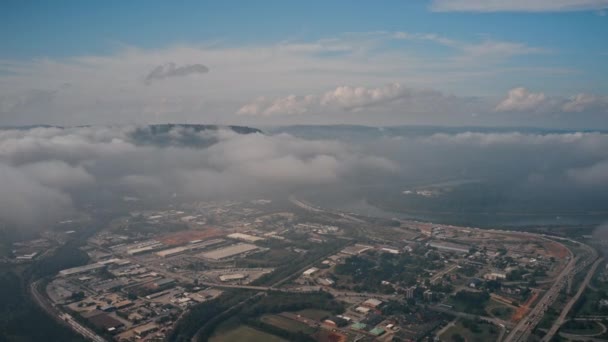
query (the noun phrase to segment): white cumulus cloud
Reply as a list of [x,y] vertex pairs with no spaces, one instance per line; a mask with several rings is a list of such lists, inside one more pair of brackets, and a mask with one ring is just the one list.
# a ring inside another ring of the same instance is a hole
[[403,86],[399,83],[393,83],[374,88],[358,86],[340,86],[320,94],[314,94],[303,96],[292,95],[272,99],[265,97],[260,97],[244,105],[236,113],[240,115],[256,115],[261,116],[288,115],[339,109],[345,111],[356,111],[366,108],[377,107],[394,102],[404,100],[416,101],[432,98],[437,99],[449,99],[438,91],[410,88]]
[[568,112],[582,112],[590,110],[608,111],[608,97],[603,96],[599,96],[591,94],[580,93],[572,97],[565,102],[562,106],[563,111]]
[[500,102],[495,108],[496,111],[504,112],[515,111],[536,111],[548,100],[544,93],[533,93],[522,87],[517,88],[514,88],[509,91],[507,97]]
[[268,116],[284,114],[288,115],[297,114],[302,114],[308,111],[310,106],[318,102],[315,96],[311,95],[305,96],[290,95],[282,98],[271,99],[264,97],[259,97],[250,103],[245,105],[238,110],[237,114],[242,115],[257,115]]
[[534,93],[523,87],[518,87],[510,90],[505,98],[495,106],[495,111],[500,112],[525,112],[548,113],[584,113],[582,112],[602,114],[608,111],[608,97],[599,95],[580,93],[571,97],[555,96],[548,96],[541,92]]
[[345,86],[340,86],[333,90],[325,93],[321,98],[320,104],[323,106],[332,105],[336,105],[346,110],[355,110],[365,107],[372,106],[393,101],[411,95],[410,90],[402,86],[398,83],[394,83],[378,88],[372,88]]

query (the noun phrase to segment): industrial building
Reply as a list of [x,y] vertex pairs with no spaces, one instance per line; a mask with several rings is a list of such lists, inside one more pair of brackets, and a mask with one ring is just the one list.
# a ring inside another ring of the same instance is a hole
[[370,298],[363,302],[362,305],[373,308],[376,308],[382,304],[383,302],[380,300],[372,298]]
[[400,254],[400,251],[397,249],[385,247],[381,248],[381,251],[392,254]]
[[223,275],[219,276],[220,281],[224,282],[240,280],[247,278],[247,275],[239,273],[235,274],[231,274]]
[[220,260],[225,259],[259,249],[257,246],[250,244],[245,243],[241,243],[221,248],[200,254],[198,255],[204,258],[214,260]]
[[192,241],[188,244],[184,246],[176,247],[159,251],[159,252],[154,253],[158,256],[163,258],[168,257],[175,256],[187,252],[201,249],[221,243],[225,241],[224,239],[215,239],[202,242],[200,240],[196,241]]
[[155,281],[153,285],[157,288],[164,289],[174,286],[176,283],[175,279],[167,278],[163,278],[165,279],[162,279]]
[[190,250],[191,249],[185,246],[181,246],[183,247],[177,247],[163,250],[155,253],[157,256],[162,257],[169,257],[181,254]]
[[335,281],[329,278],[319,278],[315,281],[317,281],[317,283],[323,286],[331,286],[335,284]]
[[226,236],[229,238],[230,238],[247,242],[254,242],[262,240],[264,240],[263,238],[247,234],[239,233],[233,233]]
[[86,272],[102,268],[106,265],[99,263],[95,263],[93,264],[92,264],[76,267],[63,270],[59,272],[60,277],[61,276],[67,276]]
[[463,253],[468,253],[470,249],[470,246],[463,245],[446,242],[442,243],[434,242],[430,242],[429,245],[431,247],[436,248],[440,250],[452,252]]
[[487,280],[491,280],[506,279],[506,274],[504,273],[496,272],[492,272],[484,275],[483,278]]
[[134,329],[135,334],[140,337],[143,337],[158,330],[158,325],[154,323],[148,323],[150,324],[143,325],[138,327]]
[[33,252],[29,254],[26,254],[20,255],[15,258],[18,260],[25,260],[29,261],[34,259],[38,254],[38,252]]
[[104,312],[99,310],[95,310],[88,313],[81,315],[85,318],[93,325],[99,329],[104,330],[109,332],[113,332],[125,325],[122,322],[116,319]]
[[128,249],[127,252],[128,255],[137,255],[154,251],[162,248],[165,246],[161,242],[155,241],[144,244],[142,244],[134,248]]
[[357,255],[369,250],[373,249],[373,247],[371,246],[364,245],[358,244],[354,244],[356,245],[349,246],[343,249],[341,252],[348,255]]
[[303,272],[303,276],[308,277],[310,276],[319,270],[318,268],[314,267],[313,267]]
[[412,286],[405,289],[405,297],[406,299],[410,299],[414,298],[416,288],[417,288],[416,286]]
[[121,259],[110,259],[91,264],[65,269],[59,272],[59,276],[67,276],[87,272],[103,268],[104,267],[109,264],[118,264],[124,261]]
[[355,308],[355,311],[362,314],[366,314],[370,312],[370,308],[361,306],[359,306]]

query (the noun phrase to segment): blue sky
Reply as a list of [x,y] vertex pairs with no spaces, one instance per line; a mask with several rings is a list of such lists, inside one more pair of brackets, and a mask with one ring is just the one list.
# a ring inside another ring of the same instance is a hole
[[84,54],[111,52],[119,43],[151,48],[178,43],[195,43],[211,40],[223,40],[236,44],[268,43],[291,38],[317,39],[345,32],[393,31],[432,32],[448,35],[456,39],[471,39],[476,36],[487,36],[507,40],[514,40],[566,51],[578,49],[604,54],[608,48],[605,38],[608,34],[607,19],[598,11],[523,13],[519,12],[477,13],[438,13],[429,9],[430,3],[426,1],[383,1],[375,3],[359,1],[265,1],[261,2],[241,1],[181,1],[177,3],[166,1],[70,1],[61,0],[32,2],[18,1],[5,1],[0,12],[0,38],[4,43],[1,51],[2,57],[34,58],[43,56],[56,57]]
[[[577,117],[577,125],[593,125],[601,119],[608,90],[608,21],[606,0],[511,0],[457,0],[401,1],[220,1],[98,1],[3,1],[0,9],[0,124],[37,123],[111,123],[128,117],[130,121],[183,120],[194,121],[208,119],[224,122],[297,123],[372,123],[379,117],[387,124],[414,123],[439,123],[456,124],[465,117],[483,124],[526,124],[543,124],[534,113],[547,112],[557,115],[569,99],[583,93],[586,107],[577,106],[577,113],[593,111],[588,123]],[[167,78],[153,85],[137,83],[156,67],[172,64],[174,68],[203,64],[210,72]],[[462,117],[445,119],[439,112],[446,107],[432,109],[419,98],[411,98],[423,90],[432,90],[442,94],[442,101],[456,95],[461,101],[456,106],[451,101],[446,108],[456,108]],[[516,100],[532,102],[515,105],[511,120],[496,115],[495,104],[508,99],[508,91],[521,87],[527,90]],[[332,105],[318,101],[341,86],[357,89],[368,98],[340,98]],[[156,111],[156,117],[146,117],[146,107],[159,107],[159,94],[164,95],[163,104],[174,108]],[[133,93],[133,99],[127,99],[106,89],[118,85]],[[263,97],[250,115],[238,116],[239,109]],[[281,106],[262,115],[263,109],[277,103],[287,106],[281,114]],[[361,112],[380,112],[371,120]],[[235,58],[232,64],[225,63],[222,55]],[[566,117],[562,124],[571,126],[573,118]],[[38,114],[45,105],[52,114]],[[200,87],[201,95],[191,92],[191,87]],[[125,77],[126,69],[132,72],[132,81]],[[77,93],[82,101],[69,101]],[[386,86],[399,83],[398,91]],[[91,69],[105,76],[94,77]],[[355,101],[355,107],[344,103],[348,100]],[[91,114],[76,114],[89,108]],[[375,95],[389,90],[397,93]],[[471,97],[479,103],[472,107]],[[104,77],[115,72],[116,78]],[[533,94],[543,94],[543,100]]]

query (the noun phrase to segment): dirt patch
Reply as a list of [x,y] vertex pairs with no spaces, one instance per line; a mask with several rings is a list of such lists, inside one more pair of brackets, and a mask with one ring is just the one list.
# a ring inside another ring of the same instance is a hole
[[535,302],[538,297],[538,292],[533,292],[533,293],[524,304],[519,307],[515,312],[511,318],[512,322],[517,322],[523,318],[528,312],[530,310],[530,306]]
[[550,249],[551,253],[555,253],[555,255],[559,258],[565,258],[571,255],[568,251],[568,248],[564,247],[563,245],[556,242],[552,242],[551,245]]
[[562,245],[556,242],[551,242],[546,244],[546,247],[549,253],[557,258],[563,259],[564,258],[568,257],[569,255],[568,249]]
[[324,330],[322,330],[317,333],[314,336],[317,341],[326,342],[346,342],[347,340],[347,336],[343,334],[336,332],[332,332]]
[[514,300],[510,298],[507,298],[493,293],[489,296],[491,296],[491,298],[498,302],[507,306],[514,307],[514,305],[512,304]]

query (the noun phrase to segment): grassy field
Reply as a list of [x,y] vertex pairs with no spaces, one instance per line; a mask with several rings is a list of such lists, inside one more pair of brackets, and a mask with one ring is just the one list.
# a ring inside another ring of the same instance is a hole
[[263,322],[274,326],[287,331],[294,332],[301,332],[307,334],[314,333],[315,329],[305,324],[291,319],[276,315],[264,315],[259,319]]
[[542,318],[538,325],[538,328],[547,329],[548,329],[552,326],[554,321],[558,318],[560,313],[554,309],[550,307],[545,313]]
[[447,304],[452,305],[454,311],[463,312],[472,314],[477,315],[484,315],[486,314],[485,310],[486,304],[486,302],[479,303],[479,305],[472,305],[469,303],[464,303],[460,301],[454,300],[450,298]]
[[514,309],[499,302],[491,299],[486,307],[486,310],[488,313],[490,315],[503,320],[509,320],[513,314],[514,313]]
[[602,315],[604,316],[608,314],[608,309],[599,307],[598,303],[600,300],[605,298],[605,291],[601,290],[599,291],[595,291],[587,288],[584,293],[576,304],[573,308],[571,314],[575,316],[588,315]]
[[547,309],[541,320],[538,325],[538,328],[544,329],[548,329],[552,326],[555,321],[559,316],[563,307],[568,299],[561,291],[557,296],[557,297],[554,303],[549,307]]
[[0,257],[6,257],[10,255],[11,250],[11,246],[8,242],[2,241],[0,241]]
[[597,322],[589,321],[576,321],[578,322],[569,321],[560,328],[560,332],[571,334],[580,335],[592,335],[601,333],[603,330],[601,326]]
[[331,313],[327,311],[323,310],[313,309],[305,309],[303,310],[297,311],[296,314],[300,314],[300,315],[309,319],[318,321],[324,318],[331,316]]
[[494,341],[498,338],[499,334],[499,330],[494,326],[490,324],[486,323],[479,323],[481,322],[474,323],[474,328],[466,327],[460,319],[455,325],[451,327],[443,333],[440,337],[440,341],[452,341],[454,335],[459,335],[464,338],[468,342],[479,342]]
[[243,341],[254,342],[285,342],[287,341],[279,337],[253,328],[245,325],[241,325],[228,331],[224,331],[213,336],[208,340],[211,342],[239,342]]
[[239,267],[243,266],[252,267],[276,267],[281,265],[285,260],[289,260],[297,255],[296,254],[282,248],[275,249],[273,248],[264,253],[260,253],[252,256],[248,258],[240,260],[237,263]]

